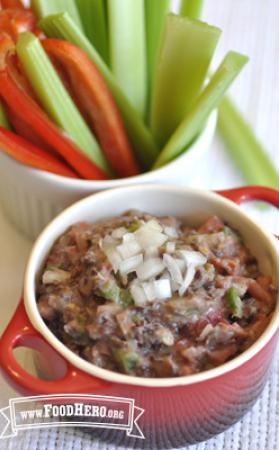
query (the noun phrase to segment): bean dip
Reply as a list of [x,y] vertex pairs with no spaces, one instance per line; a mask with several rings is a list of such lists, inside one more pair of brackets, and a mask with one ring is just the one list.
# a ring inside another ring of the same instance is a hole
[[52,332],[69,348],[78,355],[95,365],[113,371],[141,377],[172,377],[193,374],[216,367],[237,356],[251,345],[267,327],[274,309],[277,291],[270,277],[261,273],[256,260],[245,245],[238,233],[216,216],[210,217],[198,227],[190,227],[177,217],[157,217],[136,211],[130,211],[120,216],[94,223],[77,223],[70,227],[54,244],[45,262],[37,288],[37,299],[39,312]]

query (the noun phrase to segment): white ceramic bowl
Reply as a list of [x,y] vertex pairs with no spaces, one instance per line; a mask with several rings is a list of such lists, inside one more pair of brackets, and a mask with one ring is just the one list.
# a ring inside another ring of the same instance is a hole
[[215,110],[209,118],[204,129],[186,152],[172,162],[159,169],[136,176],[123,179],[104,181],[97,181],[77,180],[56,175],[43,171],[33,169],[18,163],[0,151],[0,188],[1,200],[4,210],[11,221],[25,234],[32,239],[36,237],[49,221],[65,208],[78,200],[98,191],[118,187],[149,183],[166,183],[190,185],[196,170],[194,170],[197,162],[203,158],[212,141],[216,125],[217,112]]

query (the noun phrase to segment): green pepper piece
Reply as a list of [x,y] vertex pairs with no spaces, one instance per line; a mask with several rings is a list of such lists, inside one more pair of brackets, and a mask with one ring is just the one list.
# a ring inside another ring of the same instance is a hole
[[139,359],[137,354],[132,351],[128,350],[116,350],[114,353],[115,358],[118,365],[121,370],[122,370],[126,373],[131,373],[136,367],[138,363]]
[[123,307],[127,307],[132,304],[133,304],[133,300],[132,297],[129,292],[124,289],[121,289],[114,280],[108,280],[99,290],[99,294],[103,296],[105,299],[110,300],[116,303],[121,305]]
[[121,289],[120,298],[120,302],[121,306],[126,307],[130,306],[130,305],[134,304],[134,303],[133,299],[131,295],[127,290],[123,289]]
[[99,292],[105,299],[114,301],[115,303],[119,303],[120,295],[120,289],[118,285],[112,280],[108,280],[99,290]]
[[237,289],[234,287],[232,287],[227,290],[226,297],[227,302],[231,310],[234,317],[238,318],[242,318],[243,314],[243,304],[241,298],[239,297]]
[[126,229],[131,233],[135,232],[139,227],[140,229],[141,223],[139,220],[135,220],[130,223],[130,224],[126,226]]

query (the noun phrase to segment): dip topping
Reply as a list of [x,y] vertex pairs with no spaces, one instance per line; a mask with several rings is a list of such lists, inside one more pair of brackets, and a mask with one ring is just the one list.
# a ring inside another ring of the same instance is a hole
[[189,227],[176,217],[156,217],[133,210],[120,217],[104,220],[94,224],[84,223],[75,224],[58,239],[48,255],[37,289],[37,298],[39,311],[49,327],[58,338],[73,351],[99,367],[132,375],[148,377],[168,377],[192,374],[215,367],[238,355],[250,346],[269,324],[277,293],[270,277],[260,273],[257,262],[238,234],[217,217],[211,217],[199,227]]
[[[199,266],[204,266],[207,261],[207,257],[197,251],[182,249],[176,243],[178,235],[176,228],[169,226],[161,226],[157,219],[153,219],[146,221],[142,219],[134,224],[135,231],[130,231],[122,227],[117,228],[100,240],[99,245],[106,255],[112,266],[115,274],[119,272],[122,282],[130,292],[135,304],[139,306],[143,306],[156,300],[165,300],[177,293],[181,296],[185,293],[195,276],[196,270]],[[133,278],[129,280],[128,274],[134,274]]]

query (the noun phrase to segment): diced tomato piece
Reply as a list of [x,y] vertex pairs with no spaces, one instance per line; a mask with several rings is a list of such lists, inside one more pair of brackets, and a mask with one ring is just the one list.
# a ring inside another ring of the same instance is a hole
[[239,262],[238,258],[229,258],[223,257],[225,258],[221,258],[211,257],[211,262],[214,266],[217,272],[220,274],[226,273],[230,275],[237,275],[239,272]]
[[211,216],[207,221],[198,228],[198,232],[206,234],[207,233],[212,233],[220,231],[225,227],[224,223],[221,219],[216,216]]

